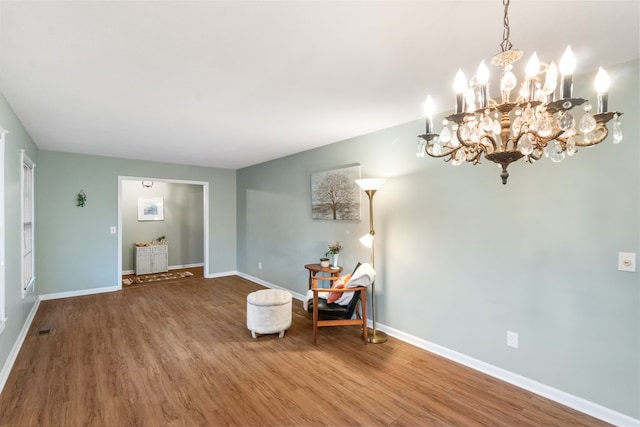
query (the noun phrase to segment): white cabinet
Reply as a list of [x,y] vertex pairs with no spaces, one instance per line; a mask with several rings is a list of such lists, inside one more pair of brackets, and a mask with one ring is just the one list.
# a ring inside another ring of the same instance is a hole
[[168,245],[154,245],[150,246],[135,246],[135,274],[137,275],[150,274],[168,271]]

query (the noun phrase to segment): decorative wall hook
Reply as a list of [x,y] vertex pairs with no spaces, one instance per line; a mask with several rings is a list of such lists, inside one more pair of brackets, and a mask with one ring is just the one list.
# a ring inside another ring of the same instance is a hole
[[81,191],[77,194],[77,206],[82,207],[84,207],[85,206],[87,201],[87,197],[83,190],[79,190]]

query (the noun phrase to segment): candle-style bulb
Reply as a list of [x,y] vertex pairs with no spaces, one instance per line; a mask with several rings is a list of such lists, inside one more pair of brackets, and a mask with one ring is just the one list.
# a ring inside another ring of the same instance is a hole
[[610,83],[610,78],[607,72],[601,67],[599,67],[599,70],[596,76],[594,84],[595,88],[598,93],[607,93]]
[[454,82],[454,90],[456,94],[455,112],[456,114],[463,113],[465,109],[465,94],[467,87],[466,79],[461,69],[459,69],[456,75]]
[[535,78],[539,72],[540,64],[539,60],[536,53],[534,52],[528,62],[526,68],[526,76],[529,78]]
[[456,94],[461,94],[465,92],[467,88],[467,83],[464,74],[461,69],[459,69],[456,75],[454,82],[454,90]]
[[561,82],[561,95],[563,99],[568,99],[572,97],[573,82],[572,81],[573,76],[572,75],[575,69],[576,64],[576,60],[574,55],[571,50],[570,46],[568,46],[560,61],[559,68],[562,75]]
[[576,65],[576,59],[569,45],[566,50],[561,59],[559,66],[560,71],[563,76],[572,75],[575,69]]
[[608,93],[607,93],[610,83],[610,79],[608,73],[600,66],[594,84],[595,88],[597,92],[597,113],[603,113],[607,112],[608,108]]
[[487,66],[486,65],[484,60],[482,60],[478,67],[476,75],[477,82],[480,84],[485,85],[489,80],[489,71]]
[[431,96],[429,94],[424,104],[424,113],[427,118],[431,118],[433,116],[435,109],[435,105]]
[[433,117],[435,106],[433,100],[430,95],[428,95],[424,105],[424,111],[426,118],[426,128],[425,132],[427,135],[432,133],[433,121]]

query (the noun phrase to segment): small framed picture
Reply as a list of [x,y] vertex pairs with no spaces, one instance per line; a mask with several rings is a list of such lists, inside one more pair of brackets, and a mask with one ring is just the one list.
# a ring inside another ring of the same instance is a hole
[[138,221],[160,221],[164,220],[163,197],[148,197],[138,196]]

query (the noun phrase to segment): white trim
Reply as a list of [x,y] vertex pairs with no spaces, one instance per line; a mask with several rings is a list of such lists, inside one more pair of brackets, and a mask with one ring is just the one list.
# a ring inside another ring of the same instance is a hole
[[[5,186],[4,173],[0,173],[0,335],[6,327],[7,320],[6,315],[6,303],[5,280]],[[5,161],[5,135],[9,132],[0,126],[0,163],[3,172],[6,168]],[[0,385],[0,392],[2,387]]]
[[26,318],[20,333],[11,349],[0,374],[0,393],[1,393],[5,385],[25,339],[30,328],[33,320],[40,304],[40,299],[36,299],[29,314]]
[[[36,164],[26,153],[24,149],[20,149],[20,212],[21,234],[22,251],[21,252],[21,278],[20,282],[21,288],[21,295],[23,300],[29,292],[34,289],[35,281],[35,260],[36,256],[35,243],[36,226],[35,213],[35,172]],[[25,287],[25,263],[24,259],[25,255],[23,251],[25,247],[25,230],[24,232],[25,216],[24,206],[25,200],[25,165],[30,171],[30,184],[29,195],[30,193],[31,221],[30,245],[31,251],[31,275],[28,282]]]
[[66,298],[96,294],[111,292],[113,292],[121,290],[121,286],[111,286],[109,287],[93,288],[74,291],[69,291],[65,292],[55,293],[40,295],[39,298],[41,300],[48,300]]
[[209,274],[205,271],[204,276],[204,278],[217,278],[231,276],[235,275],[239,275],[240,274],[236,271],[221,272],[217,273]]
[[[190,268],[195,268],[204,267],[204,263],[197,263],[193,264],[179,265],[170,266],[169,265],[168,270],[174,270]],[[127,271],[122,271],[122,275],[128,275],[135,274],[135,270],[125,270]]]
[[280,289],[285,290],[292,294],[293,298],[298,300],[303,301],[305,297],[305,295],[294,292],[289,289],[271,283],[255,277],[247,274],[238,272],[237,275],[243,278],[259,284],[269,288],[276,289]]
[[[630,427],[640,427],[640,419],[636,419],[592,402],[503,369],[439,345],[376,322],[376,328],[400,340],[463,365],[551,400],[614,425]],[[238,276],[270,288],[284,289],[290,292],[295,299],[303,300],[304,296],[258,278],[242,273],[237,273]]]
[[118,176],[118,204],[117,208],[118,214],[118,251],[117,249],[119,283],[117,288],[122,290],[122,276],[126,273],[122,271],[122,185],[123,181],[137,181],[148,180],[156,182],[161,182],[181,184],[201,185],[203,189],[203,253],[204,260],[203,266],[205,277],[208,270],[209,260],[209,182],[201,181],[184,180],[163,178],[124,176]]

